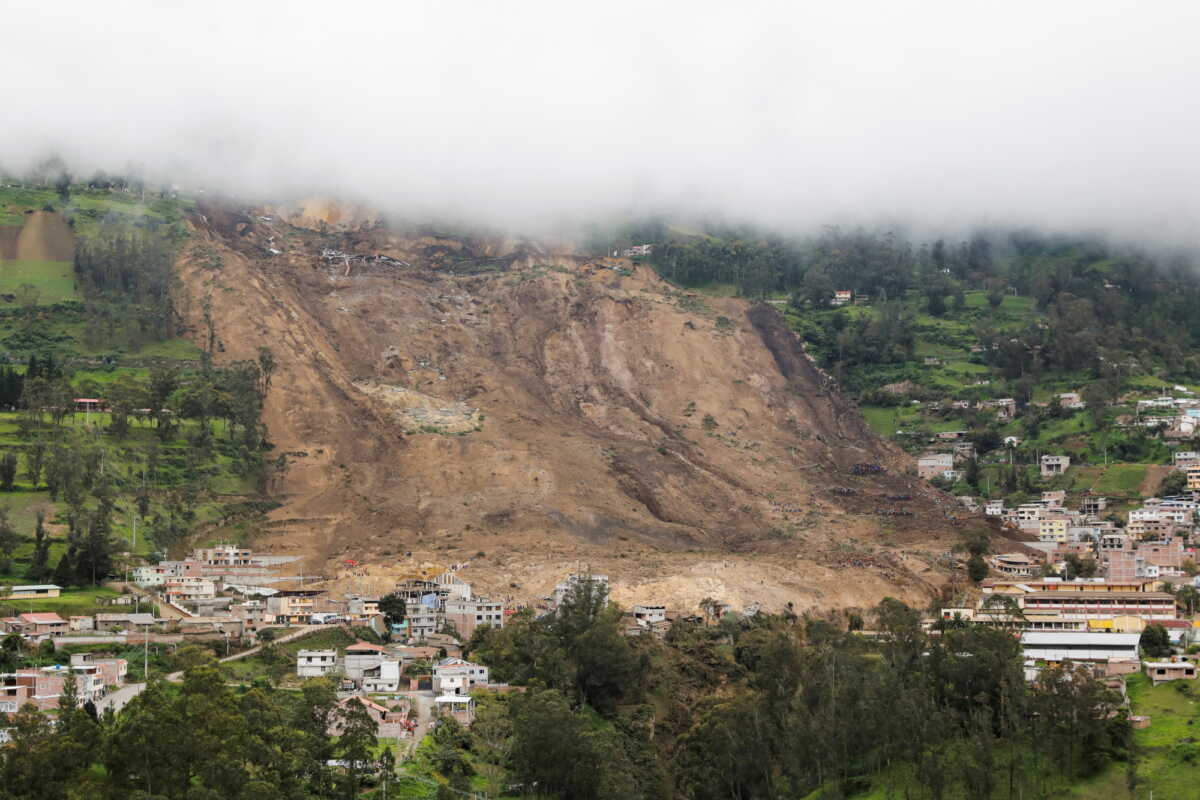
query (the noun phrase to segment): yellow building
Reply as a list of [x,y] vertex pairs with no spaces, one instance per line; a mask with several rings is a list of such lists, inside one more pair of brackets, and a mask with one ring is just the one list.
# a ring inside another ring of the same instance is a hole
[[1200,467],[1189,467],[1185,473],[1187,477],[1187,488],[1190,490],[1200,490]]
[[1039,520],[1039,540],[1042,542],[1067,543],[1068,519],[1064,517],[1050,517]]

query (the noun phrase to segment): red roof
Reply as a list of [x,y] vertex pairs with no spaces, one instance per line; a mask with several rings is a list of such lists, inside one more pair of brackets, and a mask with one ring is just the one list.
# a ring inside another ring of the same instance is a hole
[[36,624],[59,623],[67,622],[54,612],[37,612],[35,613],[26,613],[19,615],[22,621]]
[[1153,624],[1158,624],[1166,628],[1188,628],[1192,627],[1192,624],[1186,620],[1172,619],[1170,620],[1163,620]]
[[385,648],[381,646],[373,644],[363,641],[359,641],[352,645],[346,647],[346,651],[368,650],[378,652],[385,652]]

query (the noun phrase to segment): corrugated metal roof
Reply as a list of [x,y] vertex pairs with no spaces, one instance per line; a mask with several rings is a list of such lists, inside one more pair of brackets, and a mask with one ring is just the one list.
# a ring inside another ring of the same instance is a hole
[[1022,633],[1021,640],[1022,644],[1058,644],[1119,646],[1124,647],[1137,646],[1140,639],[1140,633],[1098,633],[1067,631],[1027,631]]

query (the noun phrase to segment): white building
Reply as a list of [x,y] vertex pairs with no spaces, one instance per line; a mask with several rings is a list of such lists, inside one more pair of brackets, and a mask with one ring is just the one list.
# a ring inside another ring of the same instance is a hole
[[377,668],[384,660],[385,649],[381,646],[361,641],[345,648],[344,670],[347,677],[357,681],[363,679],[367,671]]
[[333,671],[336,667],[337,656],[335,650],[330,649],[326,650],[298,650],[296,674],[301,677],[321,677]]
[[376,667],[363,671],[362,684],[363,691],[370,693],[393,693],[400,690],[401,672],[401,666],[399,661],[383,660]]
[[136,566],[132,571],[132,579],[135,584],[142,587],[162,586],[165,583],[167,575],[167,569],[158,565]]
[[1031,660],[1055,662],[1069,661],[1138,661],[1140,633],[1092,633],[1073,631],[1027,631],[1022,633],[1021,640],[1024,658]]
[[644,626],[659,622],[665,622],[667,618],[667,611],[665,606],[657,605],[634,605],[632,611],[633,616],[637,624]]
[[433,669],[433,691],[439,695],[467,695],[474,686],[486,686],[489,681],[489,670],[486,666],[472,663],[460,658],[447,658],[438,662]]

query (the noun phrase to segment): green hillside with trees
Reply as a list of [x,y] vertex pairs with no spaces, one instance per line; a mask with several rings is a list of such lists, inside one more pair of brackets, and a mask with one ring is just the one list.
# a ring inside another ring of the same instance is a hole
[[[34,176],[19,184],[9,177],[0,181],[0,223],[15,231],[34,214],[54,214],[67,223],[73,260],[41,262],[0,260],[0,584],[54,582],[64,586],[93,586],[146,559],[166,555],[198,535],[236,539],[247,535],[270,504],[263,499],[270,470],[263,457],[269,445],[259,416],[274,364],[265,348],[256,361],[220,365],[182,336],[181,321],[173,306],[174,261],[188,239],[184,216],[191,202],[166,191],[149,191],[139,183],[101,174],[85,183]],[[47,164],[43,173],[55,175],[55,165]]]

